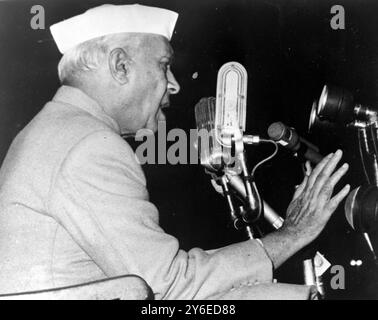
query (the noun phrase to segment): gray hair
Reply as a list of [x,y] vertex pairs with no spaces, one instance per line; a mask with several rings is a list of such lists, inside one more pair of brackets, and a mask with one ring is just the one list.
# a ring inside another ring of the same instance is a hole
[[105,62],[107,55],[113,48],[117,46],[125,48],[129,51],[136,48],[139,43],[135,44],[133,41],[134,47],[129,46],[131,40],[137,39],[136,34],[127,34],[123,33],[121,34],[113,34],[100,37],[86,41],[65,52],[58,65],[58,75],[61,83],[71,83],[76,77],[85,72],[97,69],[101,64]]

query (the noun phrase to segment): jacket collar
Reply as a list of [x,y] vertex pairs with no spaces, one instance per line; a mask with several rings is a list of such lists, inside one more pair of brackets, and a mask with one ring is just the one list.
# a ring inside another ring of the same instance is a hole
[[62,85],[58,90],[52,100],[56,102],[60,102],[71,105],[86,111],[106,124],[119,134],[120,134],[120,130],[119,126],[115,120],[109,116],[99,104],[79,89],[70,86]]

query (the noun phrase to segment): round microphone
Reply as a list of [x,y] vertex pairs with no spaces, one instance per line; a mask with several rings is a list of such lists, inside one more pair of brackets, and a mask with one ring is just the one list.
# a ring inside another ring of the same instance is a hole
[[314,145],[305,139],[299,136],[295,129],[287,126],[281,122],[275,122],[270,125],[268,129],[268,134],[271,139],[279,143],[296,154],[305,159],[310,161],[315,164],[319,163],[322,160],[323,156],[319,153],[319,149]]
[[355,117],[354,111],[355,105],[353,96],[350,92],[343,88],[329,85],[325,85],[320,96],[317,111],[317,116],[322,120],[328,120],[328,121],[342,124],[346,124],[352,121]]
[[376,265],[378,265],[378,259],[375,253],[375,251],[370,238],[369,233],[378,227],[378,186],[366,185],[357,188],[352,191],[347,198],[344,206],[346,219],[350,225],[354,230],[362,233],[368,246]]
[[355,230],[354,221],[355,220],[354,217],[355,213],[359,210],[355,207],[357,206],[356,198],[358,191],[361,188],[359,187],[351,191],[346,200],[344,206],[345,215],[346,219],[351,227]]
[[268,135],[274,140],[281,140],[284,136],[286,126],[281,122],[274,122],[276,123],[272,123],[268,128]]
[[365,186],[360,186],[353,190],[348,196],[344,205],[346,218],[351,227],[356,231],[363,232],[369,232],[377,228],[378,228],[378,187],[373,185],[363,185]]
[[284,143],[286,147],[293,150],[293,151],[297,151],[299,148],[300,143],[298,134],[297,134],[295,130],[291,128],[289,128],[284,124],[281,122],[276,122],[271,124],[268,128],[268,135],[272,140],[276,141],[280,141]]

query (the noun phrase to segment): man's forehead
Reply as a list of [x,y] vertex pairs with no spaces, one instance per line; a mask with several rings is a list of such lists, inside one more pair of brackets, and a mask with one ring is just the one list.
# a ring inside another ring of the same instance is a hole
[[169,58],[173,56],[173,50],[171,45],[167,38],[164,37],[159,35],[148,34],[144,36],[143,47],[145,49],[147,49],[147,52],[152,55],[158,57],[167,57]]
[[170,44],[168,42],[168,44],[165,48],[161,54],[162,54],[162,57],[166,57],[170,59],[172,59],[174,54],[174,52]]

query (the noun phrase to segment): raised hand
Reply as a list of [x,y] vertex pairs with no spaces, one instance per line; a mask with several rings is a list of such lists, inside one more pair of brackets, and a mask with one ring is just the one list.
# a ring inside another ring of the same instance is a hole
[[348,164],[342,165],[339,169],[334,171],[342,156],[342,152],[339,150],[334,154],[330,154],[321,161],[303,181],[297,189],[287,210],[285,222],[282,229],[286,231],[301,240],[308,243],[315,239],[323,229],[340,202],[344,199],[349,192],[350,186],[346,185],[339,193],[332,197],[333,191],[335,186],[348,169]]
[[333,191],[335,186],[348,169],[348,165],[345,164],[335,171],[336,167],[342,157],[342,153],[339,149],[335,154],[331,154],[324,158],[312,171],[307,164],[307,174],[302,183],[297,187],[292,200],[288,207],[285,221],[282,227],[278,230],[265,236],[262,240],[265,249],[275,268],[279,267],[282,263],[317,237],[324,228],[329,219],[340,203],[346,196],[351,188],[348,184],[338,193],[332,197]]

